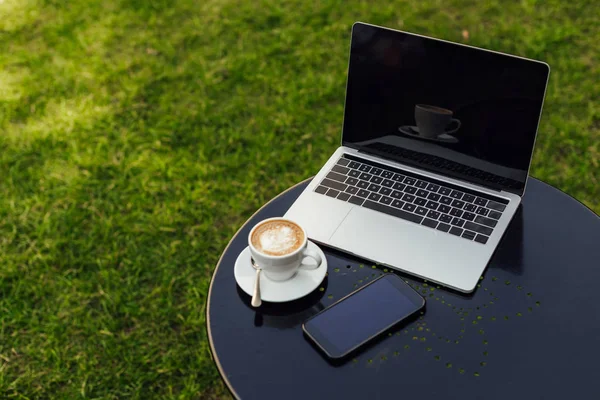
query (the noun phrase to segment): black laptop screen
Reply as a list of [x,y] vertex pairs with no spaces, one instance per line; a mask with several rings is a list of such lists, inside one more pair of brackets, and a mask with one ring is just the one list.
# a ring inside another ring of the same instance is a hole
[[353,26],[343,131],[343,145],[361,150],[403,163],[496,189],[522,194],[529,167],[549,72],[547,64],[539,62],[358,23]]

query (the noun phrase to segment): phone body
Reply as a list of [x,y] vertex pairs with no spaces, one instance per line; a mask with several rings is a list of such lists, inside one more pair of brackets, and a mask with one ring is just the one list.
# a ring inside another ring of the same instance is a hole
[[394,326],[416,314],[425,306],[425,299],[399,277],[391,273],[382,276],[361,288],[346,296],[304,322],[302,328],[307,337],[329,358],[339,360],[348,356]]

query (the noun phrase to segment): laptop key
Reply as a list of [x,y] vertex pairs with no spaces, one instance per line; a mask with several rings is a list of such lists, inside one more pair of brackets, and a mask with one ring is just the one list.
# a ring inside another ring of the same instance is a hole
[[494,201],[489,201],[489,202],[487,205],[488,208],[501,212],[505,210],[506,206],[504,204],[498,203]]
[[456,208],[452,208],[450,212],[450,215],[457,217],[460,217],[462,215],[462,211]]
[[450,189],[445,187],[441,187],[438,191],[439,194],[447,196],[453,191]]
[[393,177],[394,173],[390,172],[391,171],[386,171],[384,170],[381,175],[383,178],[390,179]]
[[498,220],[502,215],[500,212],[494,211],[490,211],[488,216],[491,218]]
[[446,214],[441,214],[439,218],[439,220],[446,223],[450,223],[451,222],[453,218],[450,216]]
[[481,216],[477,216],[474,221],[475,222],[492,228],[496,226],[497,222],[498,221],[485,217]]
[[453,190],[449,196],[455,199],[461,199],[463,195],[463,193],[459,191],[455,190]]
[[370,180],[372,177],[372,175],[363,172],[363,173],[360,174],[359,178],[366,181],[370,181]]
[[426,197],[429,199],[433,201],[439,201],[441,197],[439,194],[435,193],[431,193]]
[[356,196],[352,196],[348,201],[348,202],[359,206],[363,204],[364,200],[363,198]]
[[461,209],[465,204],[465,202],[460,200],[454,200],[451,205],[454,207]]
[[416,209],[416,205],[408,203],[404,203],[406,204],[401,208],[404,210],[412,212]]
[[346,192],[352,195],[357,193],[359,189],[356,187],[352,186],[348,186],[345,191]]
[[372,179],[371,177],[370,182],[377,184],[380,184],[383,180],[384,179],[378,176],[372,176]]
[[416,181],[416,179],[415,178],[407,177],[404,179],[404,183],[408,184],[409,185],[414,185]]
[[382,196],[376,193],[370,193],[370,196],[369,194],[368,199],[374,201],[378,201],[381,197]]
[[432,192],[437,192],[441,186],[431,183],[427,186],[427,190],[428,190]]
[[443,204],[439,206],[438,211],[439,211],[446,214],[450,212],[452,208],[450,206],[444,205]]
[[338,190],[334,189],[329,189],[326,194],[327,196],[336,198],[337,196],[340,192]]
[[465,221],[455,217],[452,221],[451,224],[455,226],[462,227],[464,225]]
[[364,203],[363,207],[367,208],[384,213],[404,219],[418,224],[423,220],[423,217],[402,210],[397,208],[387,206],[380,203],[376,203],[368,200]]
[[369,172],[371,169],[371,167],[365,164],[361,164],[358,168],[360,171],[365,172]]
[[441,214],[438,212],[433,210],[429,210],[427,214],[427,217],[437,220],[440,216]]
[[350,176],[356,178],[357,178],[361,175],[360,171],[356,170],[350,170],[348,174],[348,176]]
[[440,222],[436,229],[444,232],[448,232],[450,230],[451,226],[445,223],[441,222]]
[[404,190],[404,192],[411,194],[415,194],[417,190],[417,188],[413,186],[407,186]]
[[454,226],[450,229],[449,233],[450,233],[457,236],[461,236],[463,229],[459,228],[455,226]]
[[437,203],[433,201],[428,201],[426,205],[427,208],[434,210],[438,208],[439,203]]
[[478,234],[475,238],[474,240],[477,242],[484,244],[486,244],[488,239],[488,237],[480,234]]
[[423,222],[422,220],[422,225],[429,226],[427,227],[435,228],[438,223],[438,222],[432,219],[426,218],[424,218]]
[[467,221],[464,225],[465,228],[473,231],[479,233],[489,236],[493,231],[491,228],[471,222]]
[[452,199],[450,197],[442,196],[439,201],[441,201],[439,202],[446,205],[450,205],[452,203]]
[[393,191],[391,194],[392,197],[396,199],[401,199],[403,195],[404,194],[398,191]]
[[409,202],[413,202],[415,200],[415,196],[407,193],[401,198],[405,201]]
[[405,176],[400,174],[394,174],[394,175],[391,179],[397,182],[402,182],[404,180]]
[[347,166],[351,161],[347,159],[343,158],[340,158],[337,162],[338,165]]
[[344,192],[340,192],[338,196],[337,195],[337,199],[339,199],[343,201],[347,201],[351,196],[350,194]]
[[335,180],[340,182],[344,182],[346,180],[346,176],[335,172],[329,172],[326,177],[330,179]]
[[357,169],[359,168],[361,164],[355,161],[351,161],[348,165],[349,168],[353,169]]
[[369,196],[370,193],[366,190],[362,189],[357,192],[357,196],[365,198]]
[[350,171],[350,169],[343,166],[337,165],[335,165],[332,169],[332,171],[345,175]]
[[422,189],[418,189],[420,190],[417,190],[416,195],[420,197],[426,198],[429,193],[428,191]]
[[390,205],[392,203],[393,199],[389,197],[385,196],[382,196],[380,200],[378,201],[386,205]]
[[373,192],[378,192],[381,187],[381,186],[375,184],[371,184],[368,188],[368,190],[372,191]]
[[380,183],[384,186],[389,188],[393,186],[394,184],[394,182],[392,180],[388,179],[384,179],[382,183]]
[[397,200],[393,200],[391,205],[398,208],[402,208],[405,203],[403,201]]
[[337,181],[325,178],[321,183],[321,185],[341,191],[344,191],[347,187],[348,185],[342,183]]
[[417,187],[423,189],[427,187],[428,186],[428,182],[420,180],[415,183],[416,188]]
[[475,238],[476,234],[477,233],[467,230],[465,230],[462,235],[462,237],[467,239],[469,240],[473,240]]
[[480,215],[487,216],[489,210],[483,207],[479,207],[476,211],[476,213]]
[[477,205],[481,206],[485,206],[487,204],[488,200],[480,197],[477,197],[474,202]]
[[465,210],[471,212],[475,212],[478,207],[477,205],[469,203],[470,204],[466,204],[464,207]]
[[391,194],[392,190],[392,189],[386,187],[382,187],[379,191],[380,194],[388,196]]
[[356,184],[360,181],[356,178],[348,177],[345,182],[346,184],[351,185],[358,185]]
[[398,183],[398,182],[393,185],[393,188],[399,191],[401,191],[405,189],[406,187],[406,185],[401,183]]
[[324,186],[318,186],[315,190],[315,192],[322,194],[325,194],[327,192],[328,188]]
[[427,200],[423,198],[418,197],[414,200],[414,204],[418,205],[419,206],[425,206],[427,202]]
[[464,212],[462,216],[462,218],[468,221],[473,221],[475,219],[476,215],[472,213],[468,212]]
[[415,210],[415,213],[419,215],[423,215],[423,216],[427,214],[427,209],[421,206],[417,206]]
[[358,187],[362,189],[364,189],[368,188],[369,184],[369,182],[361,180],[355,185]]
[[472,203],[475,199],[476,197],[472,195],[468,194],[464,194],[462,200],[468,203]]
[[383,170],[379,168],[373,167],[370,172],[371,174],[379,176],[377,175],[380,175],[383,171]]

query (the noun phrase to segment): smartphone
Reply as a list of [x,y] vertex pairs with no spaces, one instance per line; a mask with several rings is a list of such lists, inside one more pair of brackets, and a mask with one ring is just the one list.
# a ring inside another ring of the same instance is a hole
[[309,319],[302,326],[303,330],[307,337],[331,359],[341,359],[346,357],[397,324],[411,317],[425,306],[425,299],[399,277],[394,274],[384,274],[384,275],[338,301]]

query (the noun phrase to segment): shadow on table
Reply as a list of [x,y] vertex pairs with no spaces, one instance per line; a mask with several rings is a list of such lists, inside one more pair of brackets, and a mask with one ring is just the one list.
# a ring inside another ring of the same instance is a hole
[[322,303],[321,300],[327,290],[328,282],[327,276],[320,286],[320,287],[307,296],[291,302],[281,303],[275,303],[263,302],[259,308],[255,308],[251,306],[251,297],[237,286],[237,292],[242,302],[249,308],[255,312],[254,325],[258,327],[266,326],[281,329],[290,329],[298,327],[309,318],[319,312],[326,308]]
[[491,264],[489,265],[489,269],[500,269],[515,275],[523,275],[524,271],[522,269],[523,264],[524,246],[524,228],[523,205],[520,205],[515,214],[502,239],[492,258]]

